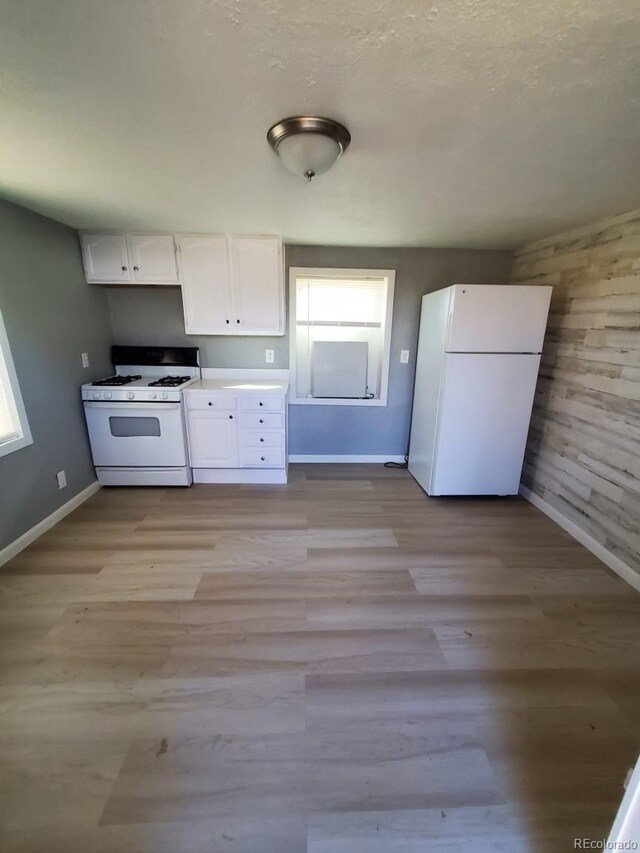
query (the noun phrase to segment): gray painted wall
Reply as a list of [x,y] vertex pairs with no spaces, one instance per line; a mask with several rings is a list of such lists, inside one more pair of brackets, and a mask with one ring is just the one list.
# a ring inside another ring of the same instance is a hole
[[[286,266],[293,266],[397,269],[392,332],[388,406],[376,408],[290,405],[290,453],[295,454],[353,454],[400,455],[405,453],[408,440],[420,303],[423,294],[456,282],[509,283],[513,253],[502,251],[330,247],[293,245],[285,247]],[[265,367],[264,351],[267,347],[275,349],[275,368],[287,368],[289,359],[289,336],[274,338],[185,336],[180,291],[176,288],[109,288],[109,302],[115,343],[128,344],[167,344],[198,345],[201,349],[201,359],[203,367]],[[408,365],[399,364],[400,349],[411,349],[411,359]]]
[[[361,248],[289,246],[286,255],[287,266],[396,269],[396,280],[391,341],[391,356],[387,407],[354,407],[293,405],[289,408],[290,454],[342,454],[403,455],[407,449],[409,432],[421,296],[426,293],[458,282],[491,283],[508,283],[512,265],[512,252],[431,249]],[[411,353],[410,364],[399,364],[400,349],[409,349]]]
[[[0,304],[33,438],[33,444],[0,458],[0,550],[95,481],[79,390],[81,384],[107,372],[110,367],[109,350],[111,334],[106,293],[103,289],[86,285],[76,231],[17,206],[0,200]],[[68,487],[59,491],[55,472],[66,470]],[[80,352],[90,352],[91,368],[82,369]]]
[[[148,287],[115,286],[107,289],[115,344],[144,345],[175,345],[200,347],[201,366],[206,367],[221,367],[244,368],[265,367],[288,368],[288,337],[251,337],[186,335],[184,329],[184,318],[180,288],[176,286]],[[275,365],[265,365],[264,348],[275,349]]]

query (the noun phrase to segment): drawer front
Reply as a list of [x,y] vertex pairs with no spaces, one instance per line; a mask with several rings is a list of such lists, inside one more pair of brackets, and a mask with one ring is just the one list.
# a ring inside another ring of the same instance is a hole
[[279,449],[269,448],[264,450],[247,448],[242,448],[241,455],[242,467],[285,468],[284,451]]
[[266,394],[261,396],[255,395],[243,395],[240,399],[240,406],[243,411],[261,411],[282,412],[284,408],[284,397],[280,395]]
[[258,413],[248,412],[242,412],[241,426],[244,428],[259,430],[268,429],[277,429],[282,430],[284,427],[284,414],[262,412]]
[[282,448],[284,445],[284,432],[277,430],[263,430],[243,429],[241,433],[241,445],[246,448]]
[[208,394],[201,392],[184,393],[187,408],[191,410],[212,410],[235,411],[237,408],[237,399],[235,396],[223,394]]

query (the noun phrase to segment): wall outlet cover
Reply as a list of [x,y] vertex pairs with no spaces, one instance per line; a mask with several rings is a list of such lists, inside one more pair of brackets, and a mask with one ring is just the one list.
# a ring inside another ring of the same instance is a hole
[[89,354],[85,352],[84,351],[81,355],[82,359],[82,364],[83,368],[88,368],[90,365],[89,358]]
[[265,352],[265,359],[266,363],[274,363],[274,357],[275,353],[273,349],[266,349]]
[[409,361],[410,351],[408,350],[401,350],[400,357],[400,363],[407,364]]
[[61,489],[65,488],[67,485],[66,474],[64,469],[56,474],[58,484],[58,488]]

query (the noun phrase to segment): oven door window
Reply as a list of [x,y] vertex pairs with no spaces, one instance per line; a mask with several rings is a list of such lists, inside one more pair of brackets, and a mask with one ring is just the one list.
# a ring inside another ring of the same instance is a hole
[[158,417],[138,416],[109,416],[110,433],[113,437],[161,437],[160,421]]

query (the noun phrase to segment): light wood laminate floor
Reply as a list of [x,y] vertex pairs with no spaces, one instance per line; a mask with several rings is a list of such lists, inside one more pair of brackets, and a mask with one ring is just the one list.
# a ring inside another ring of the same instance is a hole
[[600,839],[606,836],[640,742],[640,596],[523,499],[428,499],[406,472],[375,466],[294,466],[287,486],[198,486],[182,489],[104,489],[2,569],[0,576],[0,848],[7,853],[137,852],[162,853],[441,853],[566,853],[576,836]]

